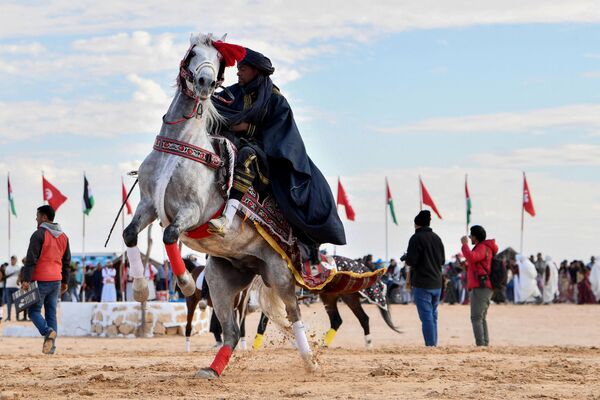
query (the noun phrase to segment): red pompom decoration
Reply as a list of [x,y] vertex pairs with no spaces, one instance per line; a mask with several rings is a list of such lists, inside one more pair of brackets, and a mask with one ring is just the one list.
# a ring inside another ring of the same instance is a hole
[[219,52],[222,56],[225,62],[225,65],[228,67],[235,65],[235,62],[243,60],[246,55],[246,48],[238,45],[227,43],[220,41],[214,41],[213,45]]

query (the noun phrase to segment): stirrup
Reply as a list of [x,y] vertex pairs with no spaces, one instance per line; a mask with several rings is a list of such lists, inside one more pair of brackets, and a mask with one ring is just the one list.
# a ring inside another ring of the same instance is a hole
[[227,217],[223,215],[224,216],[218,217],[220,218],[211,219],[208,223],[208,227],[207,231],[210,233],[215,234],[219,236],[224,237],[227,229]]

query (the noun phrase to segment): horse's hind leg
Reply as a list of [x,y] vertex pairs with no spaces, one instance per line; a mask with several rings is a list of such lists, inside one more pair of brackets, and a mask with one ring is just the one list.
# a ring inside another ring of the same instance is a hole
[[358,319],[364,331],[365,345],[368,349],[372,348],[372,340],[370,336],[370,332],[369,319],[360,302],[360,293],[353,293],[351,294],[342,296],[342,300],[347,304],[354,314]]
[[343,322],[337,306],[337,302],[339,297],[338,295],[322,293],[320,296],[330,321],[330,328],[327,332],[324,339],[324,344],[326,347],[330,346],[339,328]]
[[133,287],[133,295],[135,300],[141,302],[146,301],[149,295],[148,286],[144,276],[144,267],[141,259],[141,255],[137,245],[138,234],[157,218],[156,211],[150,202],[142,200],[138,205],[131,223],[127,226],[123,232],[123,238],[127,248],[127,254],[130,266],[130,275],[134,278]]
[[295,292],[295,281],[290,271],[279,262],[268,265],[263,274],[261,273],[263,278],[277,293],[285,305],[288,320],[292,323],[292,329],[294,334],[296,345],[308,371],[313,372],[319,367],[313,357],[306,335],[306,331],[303,323],[301,320],[301,315]]
[[177,284],[182,291],[183,295],[187,297],[193,295],[196,289],[195,283],[191,275],[187,270],[183,261],[178,247],[177,242],[182,232],[194,225],[198,219],[199,210],[197,206],[193,205],[182,208],[178,211],[176,216],[170,224],[164,229],[163,240],[167,254],[176,278]]
[[190,352],[190,345],[192,329],[192,325],[193,319],[197,305],[199,301],[199,297],[195,295],[187,298],[186,297],[187,317],[185,331],[186,342],[185,345],[186,352]]
[[213,379],[219,377],[227,365],[232,353],[238,342],[240,335],[239,328],[236,321],[234,308],[237,295],[252,282],[254,274],[248,271],[242,271],[232,266],[230,262],[224,259],[213,257],[209,257],[208,264],[206,270],[206,278],[211,289],[211,297],[214,311],[221,324],[223,332],[223,345],[218,352],[209,368],[202,368],[197,372],[196,377],[208,379]]
[[253,345],[253,349],[255,350],[259,350],[262,346],[264,333],[265,333],[269,319],[268,318],[264,312],[261,312],[261,315],[259,321],[255,338]]

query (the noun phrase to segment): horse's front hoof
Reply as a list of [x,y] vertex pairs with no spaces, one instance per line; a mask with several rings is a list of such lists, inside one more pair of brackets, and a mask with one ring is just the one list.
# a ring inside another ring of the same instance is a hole
[[191,274],[187,271],[185,271],[184,274],[177,276],[177,284],[181,290],[184,296],[187,297],[193,296],[196,290],[196,286],[194,281],[191,276]]
[[219,377],[215,371],[210,368],[203,368],[199,370],[198,371],[195,375],[196,378],[212,380],[214,379],[218,379]]
[[149,296],[149,292],[148,285],[146,279],[142,277],[143,278],[134,278],[133,287],[133,296],[134,300],[139,302],[143,302],[147,301]]
[[301,355],[302,358],[304,362],[304,366],[306,371],[310,373],[314,373],[318,371],[319,369],[319,365],[316,361],[311,353],[308,354],[305,354]]

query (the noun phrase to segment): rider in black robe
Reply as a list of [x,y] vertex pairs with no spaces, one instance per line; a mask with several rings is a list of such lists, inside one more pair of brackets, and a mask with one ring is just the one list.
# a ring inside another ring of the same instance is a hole
[[214,103],[226,122],[224,129],[234,132],[237,138],[238,152],[235,169],[234,182],[227,205],[222,216],[209,222],[210,230],[217,234],[223,235],[231,223],[240,200],[252,184],[259,191],[267,189],[272,192],[284,216],[292,226],[299,240],[313,248],[323,243],[342,245],[346,243],[343,225],[337,213],[337,208],[330,188],[323,175],[308,156],[288,102],[269,78],[274,71],[269,59],[258,52],[246,49],[246,55],[238,64],[239,83],[227,88],[229,99],[224,99],[222,93],[214,98]]

